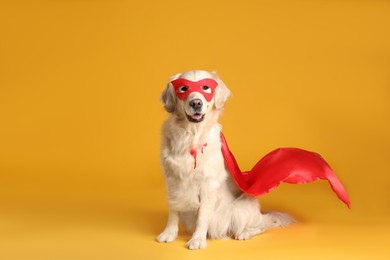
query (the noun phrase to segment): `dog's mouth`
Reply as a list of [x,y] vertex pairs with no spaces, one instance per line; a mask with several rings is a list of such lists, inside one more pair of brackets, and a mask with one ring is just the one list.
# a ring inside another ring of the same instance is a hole
[[205,114],[204,116],[204,114],[196,113],[192,114],[194,115],[188,115],[187,113],[187,119],[191,122],[198,123],[203,121],[204,119]]

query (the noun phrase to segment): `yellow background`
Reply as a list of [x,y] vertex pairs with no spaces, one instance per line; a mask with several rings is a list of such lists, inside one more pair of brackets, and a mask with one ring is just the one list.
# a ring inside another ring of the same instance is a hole
[[[275,259],[389,259],[390,255],[390,39],[390,3],[386,1],[220,1],[208,0],[186,1],[0,1],[0,259],[258,259],[268,257]],[[274,229],[249,241],[210,241],[207,250],[194,252],[184,249],[188,235],[181,234],[175,243],[158,245],[153,239],[164,228],[167,212],[164,183],[159,164],[160,125],[166,116],[159,98],[169,76],[190,69],[217,70],[233,93],[221,120],[230,146],[243,169],[248,169],[264,154],[278,147],[298,147],[319,152],[328,160],[345,186],[352,201],[352,210],[348,210],[334,195],[325,181],[304,185],[284,185],[261,199],[264,209],[287,211],[298,219],[298,223],[286,229]]]

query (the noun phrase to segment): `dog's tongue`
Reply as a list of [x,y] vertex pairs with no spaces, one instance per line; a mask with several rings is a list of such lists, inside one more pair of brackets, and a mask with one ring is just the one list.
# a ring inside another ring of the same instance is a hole
[[203,115],[196,113],[191,116],[194,120],[199,120],[203,117],[201,116]]

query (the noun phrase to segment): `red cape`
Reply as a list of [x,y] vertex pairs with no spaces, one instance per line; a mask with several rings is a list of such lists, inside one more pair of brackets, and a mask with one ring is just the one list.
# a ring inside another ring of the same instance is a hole
[[350,200],[343,186],[333,171],[328,164],[319,154],[296,148],[280,148],[270,152],[260,160],[256,164],[250,171],[242,173],[233,155],[229,149],[224,136],[221,131],[222,152],[226,166],[237,186],[244,192],[251,195],[256,196],[268,193],[283,182],[294,184],[303,184],[321,179],[328,181],[332,189],[343,202],[350,208]]

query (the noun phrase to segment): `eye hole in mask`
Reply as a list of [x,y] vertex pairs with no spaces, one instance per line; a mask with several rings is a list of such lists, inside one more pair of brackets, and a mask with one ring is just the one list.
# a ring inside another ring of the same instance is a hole
[[178,90],[180,93],[184,93],[188,90],[188,86],[180,86],[182,87],[178,88]]
[[212,91],[210,87],[206,85],[204,85],[203,87],[202,85],[202,90],[206,93],[210,94]]

